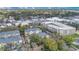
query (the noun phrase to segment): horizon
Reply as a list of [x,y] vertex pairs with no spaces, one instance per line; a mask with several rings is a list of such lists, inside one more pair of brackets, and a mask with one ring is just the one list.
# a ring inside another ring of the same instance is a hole
[[0,9],[6,9],[13,10],[26,9],[51,9],[54,10],[52,9],[61,10],[79,10],[79,7],[0,7]]

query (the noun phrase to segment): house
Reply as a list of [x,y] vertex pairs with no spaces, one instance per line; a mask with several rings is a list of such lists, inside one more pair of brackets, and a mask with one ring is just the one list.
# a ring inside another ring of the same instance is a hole
[[25,31],[25,32],[31,35],[32,34],[36,34],[41,32],[43,31],[38,28],[31,28],[26,30]]
[[20,20],[15,22],[15,26],[18,26],[19,24],[24,25],[28,25],[32,23],[32,21],[30,20],[22,21]]
[[47,33],[43,32],[39,32],[38,35],[43,38],[45,37],[49,37],[49,35]]

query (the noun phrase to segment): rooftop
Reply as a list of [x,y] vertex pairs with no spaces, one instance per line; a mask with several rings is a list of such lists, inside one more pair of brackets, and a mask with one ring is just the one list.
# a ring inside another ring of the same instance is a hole
[[64,24],[56,22],[47,22],[44,24],[47,24],[47,26],[56,28],[61,29],[75,29],[75,28]]
[[22,39],[21,38],[18,34],[18,36],[13,36],[5,38],[6,37],[0,38],[0,43],[9,43],[14,42],[18,42]]

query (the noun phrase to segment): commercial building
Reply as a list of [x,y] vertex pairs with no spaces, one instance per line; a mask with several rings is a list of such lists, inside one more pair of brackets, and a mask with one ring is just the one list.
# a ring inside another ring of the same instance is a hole
[[48,18],[45,20],[50,21],[56,22],[61,21],[62,21],[66,20],[62,18],[62,19],[58,17],[51,17],[53,18]]
[[57,22],[44,22],[40,24],[44,25],[43,26],[52,32],[56,32],[60,34],[61,35],[70,35],[75,33],[76,29],[75,28],[61,23]]

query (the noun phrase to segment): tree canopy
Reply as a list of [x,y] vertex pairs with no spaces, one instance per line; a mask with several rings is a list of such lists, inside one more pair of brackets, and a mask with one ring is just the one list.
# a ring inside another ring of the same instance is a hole
[[44,49],[48,51],[54,51],[58,50],[58,46],[55,40],[50,38],[45,38],[44,41]]

